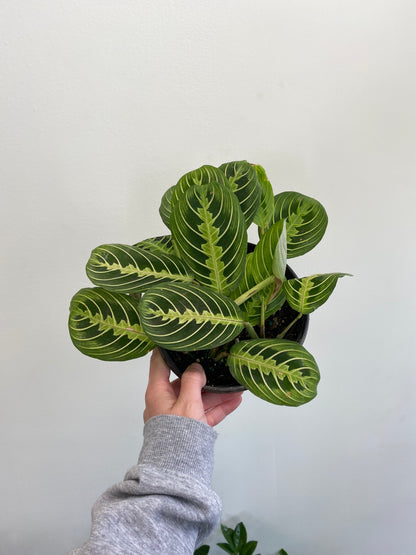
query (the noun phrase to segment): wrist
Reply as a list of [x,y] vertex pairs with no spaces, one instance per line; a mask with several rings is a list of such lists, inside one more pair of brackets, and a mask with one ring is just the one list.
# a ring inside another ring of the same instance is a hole
[[144,440],[138,463],[140,465],[150,464],[166,471],[172,471],[193,476],[199,481],[210,484],[213,469],[214,445],[217,434],[210,426],[203,422],[183,416],[169,415],[157,415],[148,419],[144,427]]

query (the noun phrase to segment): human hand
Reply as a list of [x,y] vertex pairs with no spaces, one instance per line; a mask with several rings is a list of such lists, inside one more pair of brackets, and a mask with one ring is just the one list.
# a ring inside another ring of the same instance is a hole
[[213,427],[221,421],[238,407],[242,400],[242,392],[234,393],[217,393],[200,391],[206,382],[206,377],[201,365],[194,363],[189,366],[183,374],[181,379],[169,382],[170,370],[164,361],[157,347],[151,355],[148,386],[145,397],[144,423],[153,416],[164,414],[183,416],[203,422]]

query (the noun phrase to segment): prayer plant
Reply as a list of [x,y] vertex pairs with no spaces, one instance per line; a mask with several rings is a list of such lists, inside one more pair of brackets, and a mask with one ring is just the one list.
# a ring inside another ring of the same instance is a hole
[[[96,287],[82,289],[71,299],[69,329],[73,344],[85,355],[107,361],[122,361],[141,357],[157,346],[173,351],[188,351],[210,350],[213,359],[223,358],[232,376],[242,385],[261,398],[275,404],[298,406],[316,397],[319,371],[313,356],[301,344],[284,338],[286,333],[302,315],[311,313],[328,299],[342,273],[317,274],[302,278],[286,279],[285,274],[287,259],[305,254],[319,243],[327,227],[327,213],[318,201],[297,192],[281,192],[275,196],[263,167],[243,161],[225,163],[218,168],[207,165],[186,174],[163,195],[159,214],[171,233],[134,244],[105,244],[94,249],[86,267],[87,276]],[[298,313],[277,338],[265,338],[266,320],[276,314],[285,301]],[[258,226],[259,240],[252,252],[248,252],[247,228],[253,223]]]

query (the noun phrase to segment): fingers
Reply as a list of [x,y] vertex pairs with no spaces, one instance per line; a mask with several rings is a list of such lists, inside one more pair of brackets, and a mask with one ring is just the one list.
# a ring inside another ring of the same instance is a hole
[[225,394],[222,398],[226,397],[226,399],[218,404],[206,410],[205,415],[206,420],[207,424],[213,427],[219,423],[227,416],[232,412],[241,404],[242,400],[242,392],[231,394]]
[[180,393],[179,397],[184,396],[188,398],[194,398],[201,399],[201,391],[206,382],[206,378],[205,373],[201,365],[197,363],[193,363],[188,367],[182,375],[181,380],[181,386]]
[[205,413],[206,412],[219,405],[229,400],[237,397],[241,397],[243,392],[219,393],[209,391],[207,392],[203,392],[202,397],[203,404]]
[[153,386],[159,383],[165,383],[169,381],[170,369],[164,361],[162,357],[158,348],[155,348],[152,353],[150,361],[149,374],[149,386]]
[[175,408],[181,415],[200,420],[200,419],[204,419],[204,412],[202,400],[202,395],[201,391],[206,382],[206,378],[205,373],[201,365],[193,362],[185,371],[182,375],[179,396]]
[[170,369],[165,363],[158,349],[155,349],[151,356],[149,372],[149,379],[145,397],[145,404],[146,406],[143,417],[145,422],[151,417],[160,414],[168,414],[176,401],[177,397],[173,389],[169,380],[170,373]]
[[229,414],[235,410],[241,402],[243,392],[226,394],[208,393],[201,394],[206,381],[205,372],[200,364],[194,363],[189,366],[182,375],[181,380],[169,381],[170,369],[163,359],[157,347],[151,355],[148,386],[145,397],[146,407],[144,414],[145,422],[151,417],[160,414],[172,414],[186,417],[206,422],[209,426],[214,426],[220,422]]

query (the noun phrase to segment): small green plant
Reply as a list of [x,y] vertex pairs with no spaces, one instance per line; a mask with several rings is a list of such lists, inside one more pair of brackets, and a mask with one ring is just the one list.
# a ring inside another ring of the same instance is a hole
[[[224,163],[218,168],[207,165],[187,173],[163,195],[159,212],[170,233],[132,244],[105,244],[94,249],[86,267],[87,276],[96,287],[81,289],[73,298],[70,306],[69,329],[73,343],[85,355],[107,361],[123,361],[143,356],[157,346],[173,351],[191,352],[208,349],[212,360],[225,360],[227,370],[237,382],[261,398],[275,404],[298,406],[316,397],[319,371],[313,356],[300,344],[285,337],[300,317],[314,311],[328,299],[342,273],[315,274],[307,277],[286,279],[287,260],[307,253],[319,243],[327,227],[327,213],[319,202],[298,192],[288,191],[275,195],[263,167],[243,161]],[[296,315],[275,338],[266,337],[266,325],[271,317],[279,318],[279,311],[286,300]],[[247,228],[252,224],[258,226],[259,240],[252,252],[248,252]]]
[[[234,529],[221,525],[221,530],[226,542],[217,544],[222,550],[232,555],[253,555],[258,543],[259,542],[252,540],[247,542],[247,531],[245,525],[241,522],[236,525]],[[201,545],[194,553],[194,555],[207,555],[211,549],[208,545]],[[288,555],[285,550],[281,549],[276,555]]]

